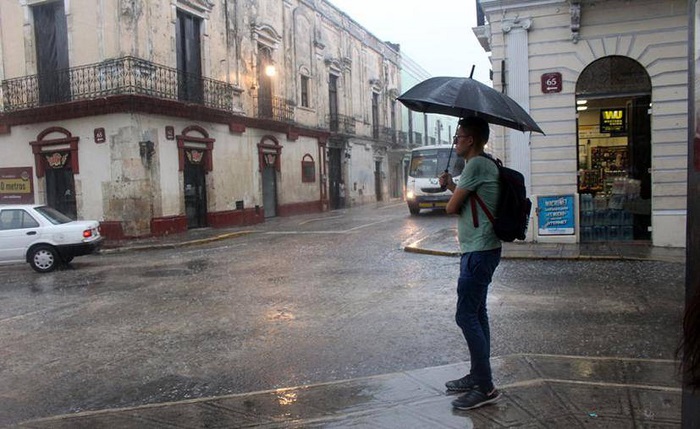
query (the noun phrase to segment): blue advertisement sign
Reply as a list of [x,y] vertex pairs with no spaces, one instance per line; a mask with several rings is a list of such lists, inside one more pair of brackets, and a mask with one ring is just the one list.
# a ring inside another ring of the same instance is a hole
[[539,210],[538,217],[538,231],[539,235],[573,235],[575,232],[575,216],[574,195],[566,195],[562,196],[546,196],[538,197],[538,206]]

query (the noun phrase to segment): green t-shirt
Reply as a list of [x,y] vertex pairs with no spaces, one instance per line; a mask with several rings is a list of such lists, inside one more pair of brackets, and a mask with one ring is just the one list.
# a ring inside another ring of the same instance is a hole
[[[459,180],[458,187],[472,192],[476,192],[486,205],[491,213],[495,216],[496,209],[499,193],[499,173],[498,168],[493,161],[483,156],[475,156],[467,162]],[[466,200],[459,214],[458,221],[458,239],[462,253],[495,249],[501,247],[501,242],[495,234],[492,224],[478,203],[475,203],[479,226],[475,229],[472,215],[471,200],[471,195]]]

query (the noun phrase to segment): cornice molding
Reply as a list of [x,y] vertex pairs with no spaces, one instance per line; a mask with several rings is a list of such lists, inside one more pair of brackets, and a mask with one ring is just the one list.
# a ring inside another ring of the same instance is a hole
[[539,6],[556,5],[569,5],[569,0],[530,0],[532,1],[524,0],[477,0],[485,12],[489,12],[498,11],[506,9],[511,10],[524,9],[528,9]]
[[282,36],[270,25],[264,24],[260,24],[252,23],[251,26],[252,38],[260,43],[273,49],[277,49],[282,40]]
[[181,4],[188,7],[200,12],[211,12],[215,4],[214,0],[177,0],[178,4]]

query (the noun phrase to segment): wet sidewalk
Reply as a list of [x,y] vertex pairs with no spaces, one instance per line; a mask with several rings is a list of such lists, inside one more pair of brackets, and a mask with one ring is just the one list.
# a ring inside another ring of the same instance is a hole
[[[686,252],[684,248],[659,247],[647,242],[627,241],[618,241],[616,242],[602,242],[567,244],[557,243],[541,243],[523,242],[503,243],[503,252],[502,257],[506,259],[582,259],[613,260],[652,260],[685,264]],[[404,250],[408,252],[445,256],[459,256],[459,250],[456,238],[456,228],[445,228],[406,246]]]
[[608,428],[679,427],[681,417],[681,391],[674,361],[535,355],[514,355],[492,359],[497,385],[503,394],[496,404],[469,411],[455,411],[450,404],[454,396],[445,394],[444,381],[462,376],[467,369],[464,363],[337,382],[123,409],[81,413],[25,422],[19,427],[32,428],[327,428],[556,428],[603,427]]

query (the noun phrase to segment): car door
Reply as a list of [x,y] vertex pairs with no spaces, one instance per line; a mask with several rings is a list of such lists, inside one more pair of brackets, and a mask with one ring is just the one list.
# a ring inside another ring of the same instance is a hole
[[41,236],[41,230],[40,223],[26,210],[19,208],[10,208],[6,209],[0,209],[0,262],[9,262],[26,261],[25,256],[27,248]]

